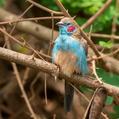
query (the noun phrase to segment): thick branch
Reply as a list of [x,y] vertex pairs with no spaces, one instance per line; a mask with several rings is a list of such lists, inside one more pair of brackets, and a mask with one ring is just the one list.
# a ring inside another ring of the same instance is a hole
[[115,59],[111,57],[107,56],[108,57],[103,58],[105,66],[104,64],[104,68],[111,72],[118,74],[119,74],[119,60]]
[[104,90],[106,89],[100,88],[96,90],[93,96],[93,98],[90,105],[89,110],[89,112],[87,116],[88,117],[90,117],[86,119],[96,119],[100,117],[101,115],[101,113],[103,109],[107,96],[107,92]]
[[68,77],[61,72],[58,72],[57,66],[53,64],[47,62],[36,58],[34,58],[31,56],[15,52],[7,49],[1,48],[0,49],[0,58],[6,60],[20,64],[36,69],[44,72],[58,76],[74,84],[83,85],[87,86],[91,88],[95,89],[99,87],[103,87],[107,90],[108,94],[113,95],[119,95],[119,88],[115,86],[113,86],[109,84],[104,83],[102,86],[101,84],[94,82],[96,81],[89,79],[91,78],[86,79],[86,77],[80,77],[76,75],[71,76],[73,77]]
[[57,71],[57,67],[54,65],[45,61],[40,60],[40,59],[35,58],[34,59],[32,55],[28,56],[29,55],[23,55],[25,54],[15,52],[7,49],[1,48],[0,49],[0,58],[13,62],[27,66],[31,66],[29,67],[37,69],[40,70],[44,71],[42,72],[51,73],[55,73]]

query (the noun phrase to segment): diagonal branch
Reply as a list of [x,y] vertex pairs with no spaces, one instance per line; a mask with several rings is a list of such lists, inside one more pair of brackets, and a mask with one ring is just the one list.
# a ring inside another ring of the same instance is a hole
[[91,25],[103,12],[108,8],[112,1],[113,0],[107,0],[107,2],[100,8],[101,9],[96,12],[98,13],[96,13],[90,18],[88,20],[85,24],[80,27],[83,29],[85,29]]
[[[21,77],[16,64],[12,62],[11,64],[15,74],[18,85],[22,93],[22,97],[23,96],[25,103],[26,101],[26,106],[28,107],[30,114],[31,112],[31,117],[34,119],[41,119],[39,115],[39,118],[37,118],[35,113],[34,110],[33,110],[28,98],[28,97],[24,89],[22,82]],[[4,35],[6,44],[7,44],[7,48],[10,49],[11,49],[11,45],[9,39],[6,35]]]
[[[82,36],[83,38],[84,36],[84,38],[93,50],[95,52],[96,56],[100,56],[100,53],[99,52],[92,41],[88,38],[86,34],[77,23],[76,23],[79,29]],[[69,13],[67,11],[59,0],[55,0],[56,2],[56,3],[60,9],[64,14],[66,17],[71,17]]]
[[32,0],[25,0],[27,1],[34,5],[35,6],[41,9],[50,13],[52,13],[58,15],[62,15],[63,13],[62,12],[54,11],[50,9],[48,9],[48,8],[41,5],[37,3]]

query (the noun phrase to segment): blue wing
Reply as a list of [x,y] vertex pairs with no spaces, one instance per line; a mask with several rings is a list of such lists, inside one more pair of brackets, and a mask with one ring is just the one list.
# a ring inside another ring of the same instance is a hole
[[72,37],[71,38],[69,44],[70,44],[70,48],[69,48],[71,52],[72,52],[76,55],[77,59],[77,65],[79,68],[82,74],[84,75],[88,73],[88,68],[87,63],[86,52],[83,46],[80,41],[75,39]]
[[53,46],[52,53],[52,62],[54,62],[57,54],[58,52],[61,48],[61,43],[62,45],[60,38],[61,37],[57,37],[57,39],[55,41],[54,48]]

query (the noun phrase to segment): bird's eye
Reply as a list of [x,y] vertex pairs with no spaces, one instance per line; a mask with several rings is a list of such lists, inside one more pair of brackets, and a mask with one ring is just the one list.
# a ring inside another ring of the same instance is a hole
[[70,25],[72,23],[67,23],[67,25]]

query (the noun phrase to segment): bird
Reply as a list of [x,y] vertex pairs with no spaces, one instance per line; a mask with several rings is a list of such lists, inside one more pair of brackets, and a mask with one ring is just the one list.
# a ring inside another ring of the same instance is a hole
[[[71,77],[74,73],[76,73],[80,74],[84,76],[87,74],[88,74],[87,55],[87,49],[85,44],[82,40],[82,38],[79,34],[79,30],[78,27],[74,21],[74,19],[73,18],[65,17],[58,22],[57,23],[58,27],[59,25],[59,34],[55,41],[54,40],[54,45],[52,51],[52,62],[58,66],[59,66],[60,70],[67,76]],[[66,81],[64,82],[64,87],[65,91],[64,98],[64,108],[65,112],[70,112],[72,107],[73,100],[74,94],[74,89],[70,83]]]

